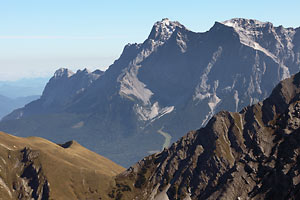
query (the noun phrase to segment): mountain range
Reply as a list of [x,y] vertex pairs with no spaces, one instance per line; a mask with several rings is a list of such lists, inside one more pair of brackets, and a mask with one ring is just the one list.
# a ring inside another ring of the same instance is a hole
[[126,45],[120,57],[104,72],[98,70],[93,72],[86,70],[80,70],[74,73],[67,69],[61,69],[57,70],[46,86],[40,99],[32,102],[6,116],[0,123],[0,130],[19,136],[28,136],[33,135],[43,137],[59,143],[65,141],[74,139],[84,146],[124,166],[129,166],[150,153],[159,152],[180,138],[185,133],[191,130],[195,130],[205,125],[214,114],[222,110],[237,111],[248,105],[254,104],[268,97],[275,86],[280,81],[299,71],[300,67],[300,28],[292,28],[276,27],[271,23],[248,19],[235,18],[224,22],[216,22],[209,31],[202,33],[190,31],[182,24],[165,19],[155,23],[147,39],[142,44],[130,44]]
[[213,116],[208,122],[206,126],[195,131],[191,131],[169,147],[160,152],[147,156],[126,170],[109,160],[86,149],[73,140],[62,144],[56,144],[38,137],[21,138],[0,132],[0,197],[7,199],[100,199],[131,200],[135,199],[144,200],[186,200],[219,199],[223,200],[240,199],[290,199],[295,200],[300,198],[300,72],[279,83],[265,100],[244,108],[239,113],[235,112],[222,111]]

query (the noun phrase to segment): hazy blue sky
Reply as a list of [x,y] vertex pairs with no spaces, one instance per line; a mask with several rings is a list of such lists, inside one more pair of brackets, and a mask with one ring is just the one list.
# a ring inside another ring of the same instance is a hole
[[208,1],[198,0],[183,1],[169,0],[160,1],[156,0],[149,1],[135,0],[112,0],[108,1],[96,0],[25,0],[0,0],[0,80],[15,79],[26,77],[51,76],[56,68],[67,67],[74,70],[86,67],[93,70],[97,68],[105,69],[119,56],[124,46],[128,43],[141,42],[146,39],[154,23],[166,17],[172,20],[180,22],[192,31],[199,32],[207,31],[216,21],[224,21],[235,17],[252,18],[264,21],[269,21],[276,25],[282,25],[286,27],[300,27],[300,16],[299,12],[300,4],[299,0],[284,1],[280,0],[254,0],[248,1],[234,0],[220,1],[212,0]]

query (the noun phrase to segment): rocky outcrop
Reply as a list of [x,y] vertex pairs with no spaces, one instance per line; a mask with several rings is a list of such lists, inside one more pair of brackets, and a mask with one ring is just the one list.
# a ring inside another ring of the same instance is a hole
[[[30,199],[42,200],[49,199],[49,184],[46,177],[44,175],[40,165],[36,160],[40,154],[36,151],[33,151],[27,147],[22,150],[18,152],[9,152],[7,156],[8,160],[4,157],[2,157],[0,167],[1,165],[0,193],[1,197],[5,197],[5,199],[24,199],[32,200]],[[12,167],[10,163],[16,160],[18,161]],[[17,159],[19,155],[21,159]],[[1,157],[3,154],[1,151]],[[1,146],[3,147],[3,143]]]
[[23,153],[23,157],[21,161],[21,169],[22,167],[20,178],[16,178],[18,179],[13,183],[13,188],[17,194],[18,199],[40,199],[44,200],[49,199],[49,184],[39,164],[35,163],[34,160],[38,158],[39,154],[37,151],[33,151],[29,148],[25,148],[20,152]]
[[[300,193],[300,88],[300,72],[290,78],[284,80],[275,88],[269,98],[254,105],[246,107],[238,113],[223,111],[213,116],[205,127],[187,134],[169,148],[145,158],[116,178],[118,185],[114,189],[124,199],[150,199],[154,200],[163,199],[269,199],[300,199]],[[130,191],[121,191],[125,184],[129,186]]]

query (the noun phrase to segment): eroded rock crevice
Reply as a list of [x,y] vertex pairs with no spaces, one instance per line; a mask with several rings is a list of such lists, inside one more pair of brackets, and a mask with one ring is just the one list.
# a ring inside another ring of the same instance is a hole
[[22,164],[22,171],[18,180],[14,184],[14,188],[18,194],[18,198],[21,199],[47,200],[48,198],[49,200],[50,186],[47,179],[46,178],[43,173],[42,166],[39,165],[37,161],[35,164],[35,159],[37,159],[39,155],[39,151],[34,151],[29,148],[26,147],[21,151],[22,155],[23,153],[21,162]]

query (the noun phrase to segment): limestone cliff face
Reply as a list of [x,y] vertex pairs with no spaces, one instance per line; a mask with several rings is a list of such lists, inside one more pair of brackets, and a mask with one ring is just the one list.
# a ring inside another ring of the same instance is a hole
[[[169,148],[164,150],[160,153],[152,155],[143,159],[125,172],[118,176],[117,181],[120,185],[113,190],[119,191],[119,195],[127,199],[151,199],[155,200],[162,199],[243,199],[300,199],[300,193],[300,72],[290,78],[284,80],[276,86],[269,98],[254,105],[246,107],[238,113],[222,111],[215,115],[205,127],[187,134]],[[130,185],[133,192],[121,192],[125,185]]]

